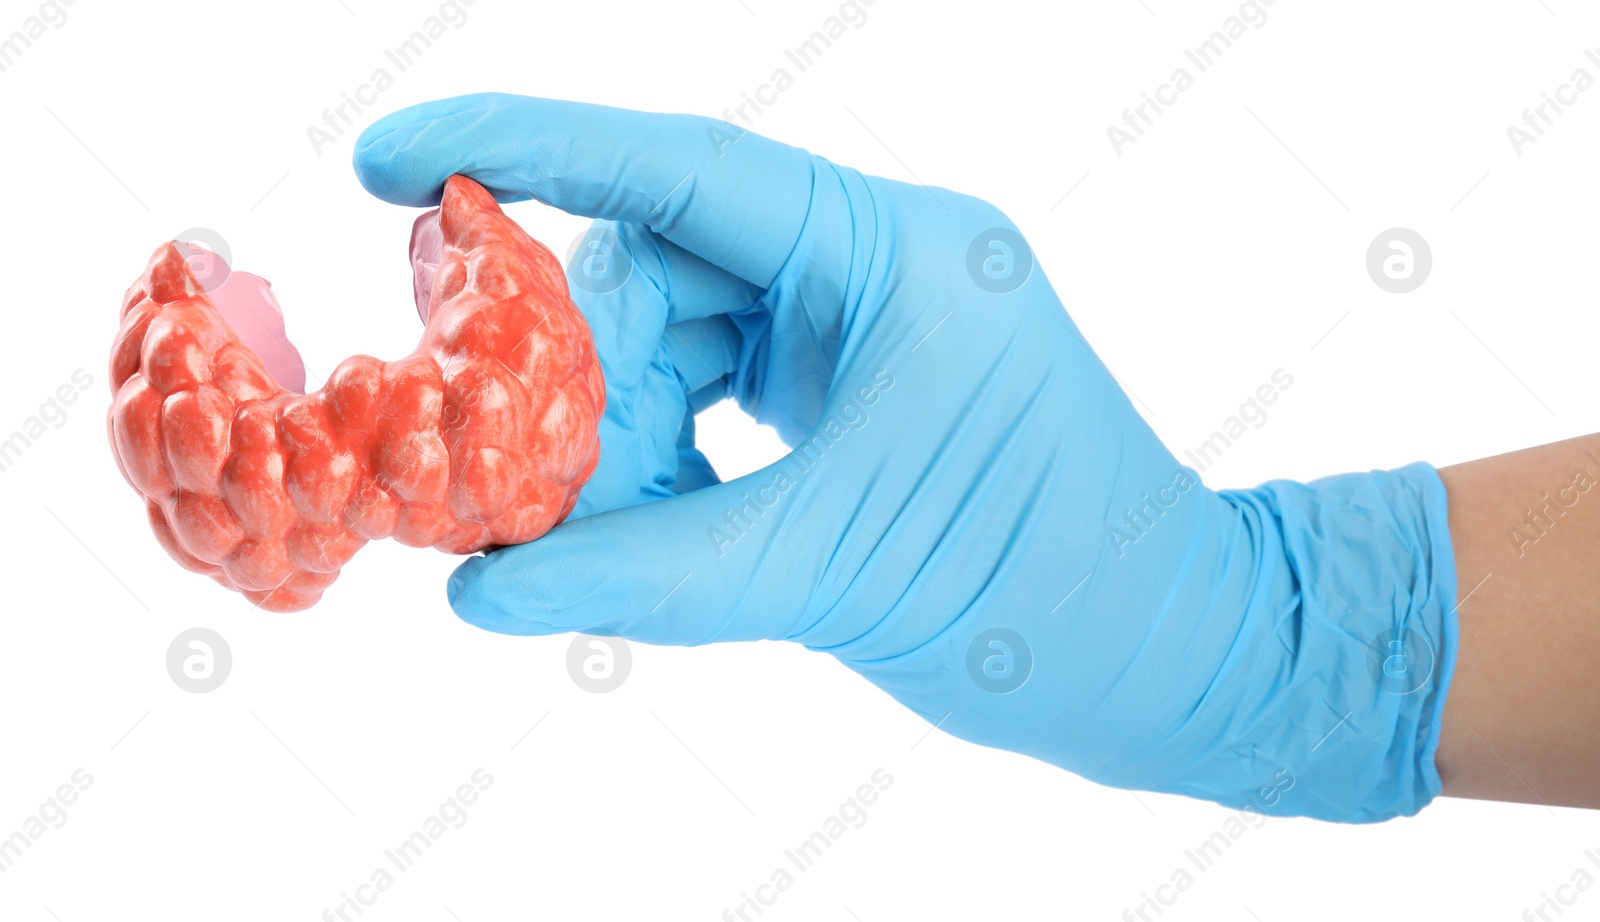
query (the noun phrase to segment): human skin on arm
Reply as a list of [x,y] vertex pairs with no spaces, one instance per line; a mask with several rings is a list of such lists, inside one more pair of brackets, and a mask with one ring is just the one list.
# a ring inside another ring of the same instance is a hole
[[1449,495],[1449,524],[1458,574],[1459,648],[1436,760],[1445,796],[1592,808],[1600,807],[1600,608],[1600,435],[1589,435],[1443,468],[1438,471]]

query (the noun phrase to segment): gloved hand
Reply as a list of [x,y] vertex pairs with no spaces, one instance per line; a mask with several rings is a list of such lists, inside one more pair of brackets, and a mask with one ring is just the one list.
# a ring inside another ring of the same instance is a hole
[[[950,734],[1031,755],[1107,785],[1186,794],[1264,813],[1360,822],[1416,813],[1440,788],[1433,760],[1455,646],[1455,577],[1443,486],[1427,464],[1300,483],[1273,481],[1252,490],[1213,492],[1162,446],[1076,328],[1013,223],[991,204],[957,193],[869,176],[716,120],[491,94],[425,103],[381,118],[358,139],[354,166],[367,189],[390,203],[434,205],[447,175],[463,172],[507,201],[531,197],[598,222],[620,242],[626,281],[610,292],[569,266],[575,300],[593,325],[609,388],[600,467],[572,519],[538,541],[465,561],[449,582],[450,603],[464,620],[503,634],[596,633],[667,645],[783,638],[829,653]],[[693,412],[729,393],[794,449],[770,468],[721,484],[693,444]]]

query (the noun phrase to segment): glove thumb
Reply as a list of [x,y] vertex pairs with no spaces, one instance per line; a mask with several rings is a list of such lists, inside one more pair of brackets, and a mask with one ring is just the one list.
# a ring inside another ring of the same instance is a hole
[[806,506],[793,476],[776,466],[736,479],[676,496],[570,520],[537,540],[468,559],[452,575],[447,586],[450,603],[461,619],[490,631],[521,636],[574,632],[619,636],[648,643],[687,646],[719,641],[785,638],[803,619],[826,556],[808,549],[828,544],[807,533],[795,554],[774,554],[772,548],[781,535],[808,532],[792,521]]

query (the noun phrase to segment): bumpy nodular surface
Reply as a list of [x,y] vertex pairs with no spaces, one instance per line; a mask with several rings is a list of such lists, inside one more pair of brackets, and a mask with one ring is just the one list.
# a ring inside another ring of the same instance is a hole
[[[109,438],[122,475],[143,496],[154,533],[173,558],[274,612],[309,608],[366,541],[387,538],[458,554],[534,540],[567,517],[598,460],[604,382],[586,323],[570,299],[559,260],[503,214],[487,190],[463,176],[446,182],[441,208],[420,218],[412,237],[413,272],[426,329],[415,352],[392,362],[359,355],[341,362],[321,388],[309,394],[273,375],[293,376],[298,355],[271,323],[277,307],[264,283],[226,317],[190,267],[197,251],[174,240],[158,249],[123,301],[122,322],[110,358]],[[283,346],[271,372],[250,343],[269,344],[277,336]],[[236,329],[241,317],[259,318],[266,330]]]

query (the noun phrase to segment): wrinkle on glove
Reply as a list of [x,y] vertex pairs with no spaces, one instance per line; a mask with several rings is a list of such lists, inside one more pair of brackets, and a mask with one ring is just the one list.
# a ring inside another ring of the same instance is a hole
[[[1444,488],[1431,464],[1415,463],[1395,470],[1337,475],[1303,483],[1275,479],[1252,490],[1220,490],[1219,497],[1237,509],[1257,563],[1239,644],[1218,667],[1213,697],[1204,704],[1193,725],[1153,757],[1180,767],[1180,777],[1156,788],[1276,814],[1281,805],[1300,815],[1347,822],[1366,822],[1415,814],[1441,792],[1434,760],[1458,644],[1455,571]],[[1251,787],[1240,787],[1240,779],[1257,779]]]

